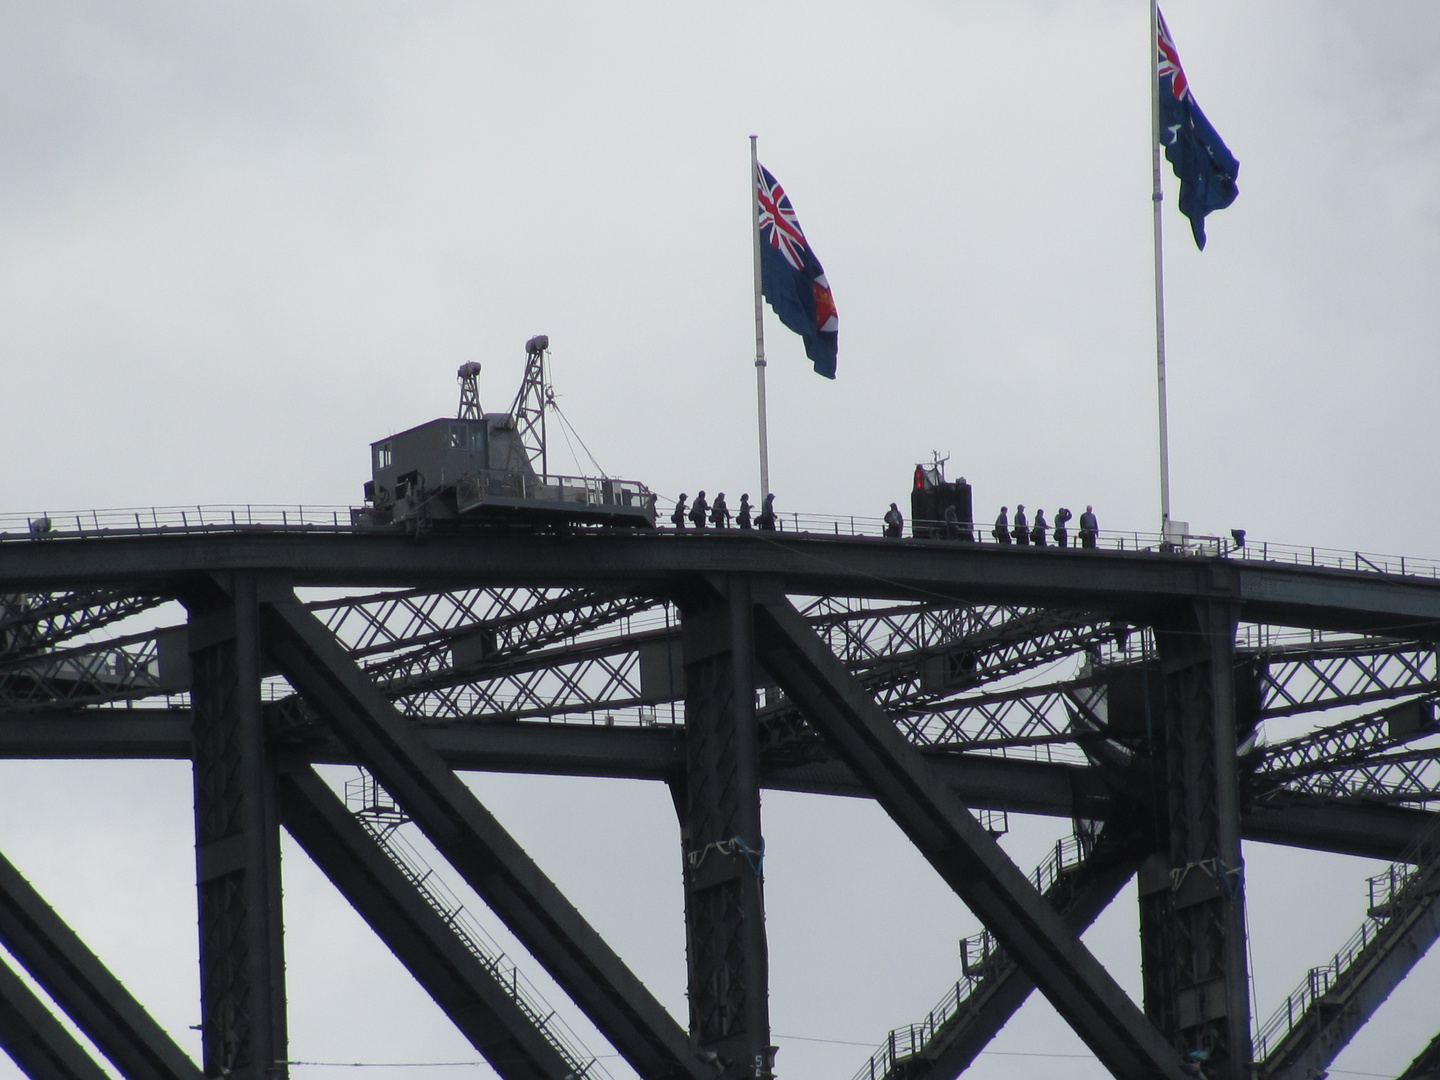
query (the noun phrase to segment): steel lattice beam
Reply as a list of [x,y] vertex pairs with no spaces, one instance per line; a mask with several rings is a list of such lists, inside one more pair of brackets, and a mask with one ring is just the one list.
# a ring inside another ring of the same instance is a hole
[[136,595],[130,588],[118,586],[51,594],[23,594],[0,597],[0,658],[54,648],[59,643],[94,631],[164,603],[164,597],[143,593]]

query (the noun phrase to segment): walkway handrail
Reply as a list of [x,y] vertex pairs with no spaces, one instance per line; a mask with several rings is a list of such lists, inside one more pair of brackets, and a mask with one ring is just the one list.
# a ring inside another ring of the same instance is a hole
[[[62,538],[287,530],[299,532],[348,532],[358,530],[356,508],[330,504],[200,504],[183,506],[99,509],[25,514],[0,514],[0,543]],[[1230,537],[1191,535],[1178,542],[1144,531],[1100,530],[1095,544],[1100,550],[1218,558],[1440,579],[1440,560],[1249,539],[1241,547]],[[776,532],[811,537],[881,537],[885,526],[879,517],[780,511],[776,516]],[[926,539],[922,542],[994,544],[987,528],[976,524],[972,541]],[[710,535],[721,530],[663,527],[653,532],[681,536]],[[903,542],[915,540],[908,535],[915,525],[944,537],[944,522],[908,522]],[[1078,550],[1078,531],[1071,530],[1069,550]],[[663,523],[669,519],[662,506],[658,516]],[[740,532],[733,527],[723,532],[732,535]]]
[[[891,1030],[886,1039],[855,1075],[854,1080],[888,1080],[900,1062],[923,1052],[936,1037],[974,1004],[978,991],[993,977],[1014,964],[987,929],[959,942],[962,967],[961,978],[952,985],[942,1000],[921,1021]],[[1072,836],[1062,839],[1030,876],[1030,880],[1042,894],[1048,895],[1065,873],[1081,866],[1089,855],[1089,845]]]
[[1306,1016],[1309,1010],[1351,971],[1360,955],[1403,915],[1428,897],[1427,883],[1440,865],[1440,820],[1429,825],[1387,870],[1369,879],[1370,903],[1367,917],[1327,965],[1314,967],[1257,1031],[1254,1040],[1254,1055],[1257,1062],[1268,1058]]
[[398,829],[409,820],[369,772],[361,768],[359,776],[345,783],[345,801],[351,812],[433,910],[440,915],[477,959],[487,968],[570,1068],[575,1080],[612,1080],[604,1067],[483,928]]

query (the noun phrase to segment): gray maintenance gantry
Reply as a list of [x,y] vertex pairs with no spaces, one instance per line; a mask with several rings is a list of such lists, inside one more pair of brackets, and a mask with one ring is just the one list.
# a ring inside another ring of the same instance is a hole
[[356,524],[427,526],[436,522],[514,524],[539,527],[575,524],[651,527],[655,525],[655,495],[641,482],[609,478],[560,475],[549,472],[546,444],[547,413],[558,409],[544,373],[549,336],[539,335],[526,342],[527,364],[520,389],[509,413],[485,413],[481,407],[478,382],[481,365],[473,361],[459,367],[460,404],[456,419],[436,419],[371,444],[372,478],[365,486],[365,507],[356,513]]

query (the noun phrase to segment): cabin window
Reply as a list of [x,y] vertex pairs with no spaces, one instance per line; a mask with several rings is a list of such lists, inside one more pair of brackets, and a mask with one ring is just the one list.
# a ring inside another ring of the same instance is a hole
[[449,449],[454,450],[466,450],[468,445],[467,436],[467,429],[465,425],[453,424],[449,426]]
[[391,443],[387,442],[376,447],[376,469],[383,469],[391,467],[392,461],[392,448]]

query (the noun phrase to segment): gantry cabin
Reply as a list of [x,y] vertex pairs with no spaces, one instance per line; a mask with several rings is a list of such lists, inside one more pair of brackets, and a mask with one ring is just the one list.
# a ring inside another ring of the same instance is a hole
[[544,381],[544,359],[549,339],[543,334],[527,342],[527,373],[511,413],[484,413],[480,407],[478,383],[480,365],[471,361],[456,373],[462,388],[459,415],[453,419],[435,419],[371,444],[372,480],[365,485],[366,506],[358,518],[377,525],[453,521],[543,525],[566,523],[654,527],[656,498],[643,483],[612,478],[560,475],[549,472],[545,440],[547,411],[557,409]]

